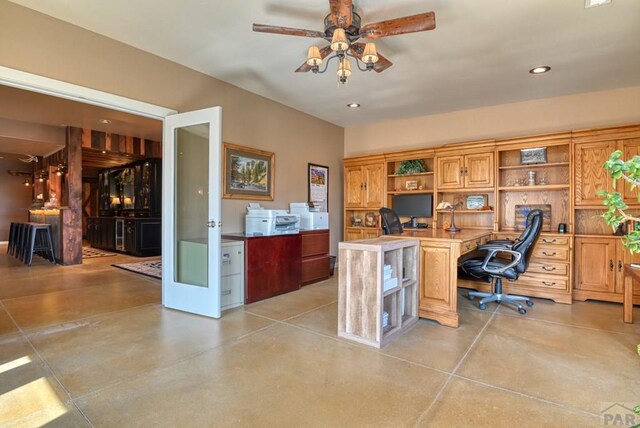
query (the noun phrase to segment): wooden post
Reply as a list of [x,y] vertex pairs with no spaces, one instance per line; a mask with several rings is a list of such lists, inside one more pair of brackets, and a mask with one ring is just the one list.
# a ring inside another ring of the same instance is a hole
[[67,200],[67,209],[63,209],[62,221],[61,258],[64,265],[82,264],[82,142],[83,132],[81,128],[68,127],[67,130],[65,151],[67,162],[66,180]]

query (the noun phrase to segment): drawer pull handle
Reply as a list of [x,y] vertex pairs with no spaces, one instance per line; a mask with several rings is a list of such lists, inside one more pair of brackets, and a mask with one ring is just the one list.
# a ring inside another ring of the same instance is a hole
[[542,281],[543,284],[548,286],[552,286],[556,284],[557,283],[553,282]]
[[543,238],[543,242],[546,243],[555,243],[556,241],[556,239],[550,239],[552,240],[544,239]]
[[466,244],[465,245],[466,249],[468,250],[470,248],[470,244],[468,243]]
[[231,290],[222,290],[221,294],[224,296],[226,295],[230,295],[231,294]]
[[542,269],[546,271],[555,271],[556,269],[556,267],[552,267],[550,268],[546,266],[543,266]]
[[618,264],[618,272],[621,272],[622,270],[622,263],[619,259]]
[[556,254],[556,252],[550,253],[545,252],[547,251],[543,251],[543,255],[548,256],[555,256]]

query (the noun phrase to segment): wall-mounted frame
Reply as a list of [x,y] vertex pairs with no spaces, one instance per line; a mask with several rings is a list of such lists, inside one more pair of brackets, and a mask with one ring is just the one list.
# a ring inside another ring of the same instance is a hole
[[223,143],[223,198],[230,199],[274,200],[275,169],[275,157],[274,153],[228,143]]
[[310,163],[308,165],[308,201],[313,203],[315,207],[319,207],[319,210],[323,212],[328,212],[328,196],[329,174],[329,167]]

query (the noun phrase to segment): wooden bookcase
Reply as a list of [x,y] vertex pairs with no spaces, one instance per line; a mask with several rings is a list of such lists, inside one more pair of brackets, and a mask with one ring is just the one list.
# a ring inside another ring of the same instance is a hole
[[[418,320],[418,256],[419,244],[418,240],[381,237],[374,240],[345,242],[339,244],[338,336],[382,349],[395,336],[404,331]],[[391,266],[391,277],[397,279],[397,284],[392,288],[384,290],[384,265]],[[384,313],[388,314],[388,324],[383,326]]]

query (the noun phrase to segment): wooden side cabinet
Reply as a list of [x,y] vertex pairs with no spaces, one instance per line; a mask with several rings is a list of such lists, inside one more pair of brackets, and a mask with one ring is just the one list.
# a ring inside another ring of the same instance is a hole
[[302,266],[301,281],[303,285],[309,284],[329,278],[330,274],[329,257],[329,238],[330,240],[329,230],[312,230],[300,232],[302,239],[301,243],[302,251]]
[[[640,255],[636,254],[632,255],[627,249],[623,247],[621,238],[612,236],[605,236],[601,237],[575,237],[575,278],[573,296],[575,300],[583,300],[591,299],[618,302],[622,302],[624,287],[624,265],[630,263],[640,263]],[[640,302],[640,284],[634,283],[633,295],[636,303]]]
[[395,336],[404,331],[418,320],[418,255],[419,241],[385,237],[361,242],[343,242],[339,244],[339,257],[338,336],[379,348],[385,346]]

